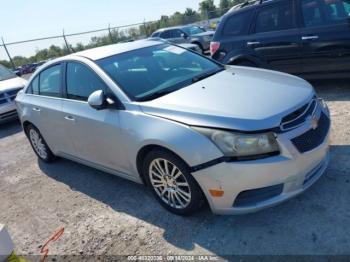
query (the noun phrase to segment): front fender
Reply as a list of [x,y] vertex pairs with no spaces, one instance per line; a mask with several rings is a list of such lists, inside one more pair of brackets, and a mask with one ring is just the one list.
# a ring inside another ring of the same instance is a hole
[[130,163],[132,173],[138,174],[137,167],[137,155],[142,148],[149,145],[154,145],[163,147],[173,152],[181,158],[191,167],[199,165],[224,156],[223,155],[220,150],[206,137],[186,125],[166,119],[142,113],[136,113],[125,111],[120,114],[121,119],[121,123],[124,140],[127,144],[125,145]]

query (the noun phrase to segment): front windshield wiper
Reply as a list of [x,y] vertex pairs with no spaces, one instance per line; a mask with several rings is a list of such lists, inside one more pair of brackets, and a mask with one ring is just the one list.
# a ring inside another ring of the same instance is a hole
[[221,68],[211,71],[205,73],[198,76],[192,78],[192,83],[195,83],[209,77],[218,73],[224,70],[223,68]]
[[136,98],[138,99],[136,100],[141,102],[153,100],[162,96],[172,93],[175,90],[161,90],[153,93],[140,98]]

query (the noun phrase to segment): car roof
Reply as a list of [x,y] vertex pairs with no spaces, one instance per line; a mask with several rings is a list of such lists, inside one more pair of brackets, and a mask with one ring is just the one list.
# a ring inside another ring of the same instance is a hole
[[199,27],[198,25],[192,25],[194,24],[190,25],[178,26],[163,28],[159,29],[152,34],[157,33],[169,30],[176,29],[182,29],[190,26],[194,26]]
[[263,7],[267,4],[274,2],[281,1],[279,0],[248,0],[244,2],[236,5],[231,8],[224,16],[228,16],[235,15],[235,14],[248,11]]
[[119,54],[134,50],[157,45],[162,44],[164,44],[164,41],[161,41],[153,39],[146,39],[142,40],[139,40],[131,42],[121,43],[106,46],[94,48],[82,51],[69,55],[69,57],[76,56],[86,57],[87,58],[95,61],[100,59]]

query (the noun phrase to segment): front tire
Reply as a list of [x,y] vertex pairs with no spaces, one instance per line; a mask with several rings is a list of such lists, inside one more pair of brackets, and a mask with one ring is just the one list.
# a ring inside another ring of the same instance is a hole
[[55,158],[54,154],[52,152],[45,141],[40,132],[35,126],[31,125],[30,125],[26,128],[26,132],[31,145],[34,151],[39,158],[43,161],[48,163],[53,161]]
[[205,202],[204,200],[204,196],[198,184],[190,173],[188,166],[179,157],[165,150],[158,150],[150,152],[146,157],[143,166],[143,173],[145,176],[146,181],[159,203],[167,210],[175,214],[184,216],[192,214],[201,208]]

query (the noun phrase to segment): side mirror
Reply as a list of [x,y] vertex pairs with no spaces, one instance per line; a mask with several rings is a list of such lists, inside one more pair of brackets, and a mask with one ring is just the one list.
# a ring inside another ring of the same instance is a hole
[[187,39],[188,37],[188,35],[184,33],[182,33],[181,36],[182,38]]
[[105,94],[104,93],[102,90],[98,90],[94,92],[88,97],[88,104],[93,108],[97,110],[101,110],[105,108],[106,108],[107,103]]

